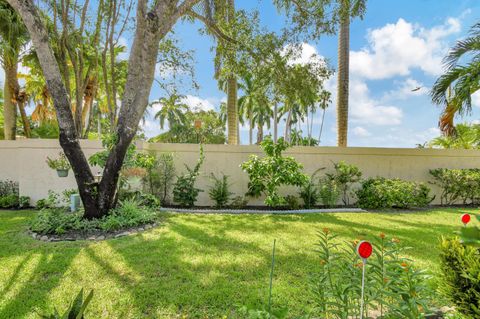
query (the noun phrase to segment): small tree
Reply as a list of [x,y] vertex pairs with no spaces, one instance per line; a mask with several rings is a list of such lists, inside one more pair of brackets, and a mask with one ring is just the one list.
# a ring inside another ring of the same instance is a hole
[[266,197],[264,203],[269,206],[275,206],[286,205],[286,199],[278,194],[278,188],[283,185],[301,186],[308,182],[308,176],[302,173],[303,166],[292,157],[286,157],[282,156],[282,152],[288,148],[289,144],[281,137],[275,144],[271,137],[267,136],[261,144],[261,146],[266,155],[263,159],[255,155],[251,155],[248,161],[241,164],[241,168],[249,175],[250,180],[248,184],[248,190],[247,195],[255,197],[259,197],[263,193]]
[[335,173],[331,174],[326,174],[328,178],[336,183],[340,189],[342,193],[342,198],[344,205],[349,205],[349,191],[352,184],[357,182],[361,179],[362,174],[360,170],[357,166],[348,164],[343,161],[339,161],[341,162],[334,163]]
[[202,192],[202,190],[195,187],[195,183],[199,173],[200,168],[203,163],[205,158],[203,150],[203,146],[201,144],[200,149],[200,156],[197,163],[193,169],[186,165],[185,165],[187,173],[178,177],[173,189],[173,196],[174,201],[186,207],[190,207],[194,206],[198,196],[199,192]]

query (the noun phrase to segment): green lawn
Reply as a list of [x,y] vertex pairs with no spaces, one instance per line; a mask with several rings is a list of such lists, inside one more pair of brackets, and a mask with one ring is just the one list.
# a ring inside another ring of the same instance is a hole
[[326,214],[320,215],[187,215],[165,214],[162,226],[136,235],[100,242],[78,242],[44,243],[31,239],[25,232],[28,222],[36,213],[28,211],[0,211],[0,318],[36,318],[36,312],[55,307],[63,310],[81,287],[95,290],[95,296],[88,309],[87,318],[217,318],[221,316],[235,317],[235,311],[240,305],[254,304],[261,308],[266,302],[272,243],[277,238],[277,263],[273,290],[274,306],[279,307],[288,306],[292,315],[300,314],[309,303],[308,278],[317,261],[313,251],[317,232],[326,226],[346,241],[360,238],[369,239],[383,232],[398,239],[407,246],[411,246],[410,257],[435,272],[438,268],[438,237],[443,234],[452,234],[459,226],[460,213],[452,208],[415,213],[393,213],[387,214],[355,213]]

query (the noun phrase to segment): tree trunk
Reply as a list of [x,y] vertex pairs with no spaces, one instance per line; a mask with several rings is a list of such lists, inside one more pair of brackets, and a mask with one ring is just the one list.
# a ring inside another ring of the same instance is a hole
[[319,145],[320,147],[322,132],[324,124],[324,119],[326,110],[327,109],[323,108],[322,117],[320,129],[319,136]]
[[288,113],[285,125],[284,138],[286,142],[290,142],[291,122],[292,110],[289,110]]
[[233,145],[238,145],[238,121],[237,98],[237,81],[235,76],[230,76],[227,81],[227,114],[228,136],[228,144]]
[[257,144],[260,144],[263,140],[263,126],[260,122],[257,127]]
[[121,108],[116,129],[116,143],[109,152],[102,178],[98,185],[95,181],[87,160],[80,146],[71,109],[71,103],[59,67],[48,40],[48,33],[32,0],[7,0],[20,15],[28,30],[34,46],[47,83],[48,89],[53,99],[60,131],[60,143],[72,167],[85,210],[84,217],[90,219],[105,216],[114,206],[119,174],[128,148],[137,131],[139,123],[147,107],[149,95],[153,81],[159,42],[172,28],[176,21],[199,0],[185,0],[177,8],[172,8],[172,2],[164,0],[157,0],[150,11],[147,0],[137,0],[136,30],[129,60],[129,65]]
[[338,59],[338,72],[337,95],[337,145],[340,147],[347,147],[348,125],[348,108],[349,86],[349,30],[350,22],[349,15],[345,13],[345,17],[341,21],[339,30]]
[[5,63],[4,68],[5,73],[4,94],[4,106],[3,110],[4,122],[4,134],[5,140],[16,140],[16,118],[17,114],[16,109],[16,97],[18,94],[19,89],[17,75],[17,67],[16,58],[12,64]]
[[249,145],[252,145],[253,143],[253,120],[252,116],[253,116],[251,109],[249,111],[249,141]]
[[30,138],[31,134],[30,123],[25,110],[25,103],[27,98],[26,93],[27,92],[21,91],[17,96],[17,102],[18,108],[20,112],[22,120],[24,130],[24,134],[26,138]]
[[273,124],[273,139],[276,144],[278,137],[278,106],[276,102],[274,102],[274,110],[273,119],[274,123]]

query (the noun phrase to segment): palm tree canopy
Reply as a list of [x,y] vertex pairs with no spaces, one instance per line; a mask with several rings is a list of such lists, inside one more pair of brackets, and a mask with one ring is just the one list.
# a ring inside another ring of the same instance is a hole
[[185,120],[185,112],[189,109],[188,105],[183,102],[185,96],[184,96],[174,92],[167,97],[163,97],[158,100],[151,103],[150,106],[157,104],[161,105],[161,109],[153,116],[160,121],[160,126],[163,130],[166,119],[169,123],[170,127],[176,124],[183,124]]
[[[448,54],[444,59],[445,71],[436,81],[432,88],[430,93],[432,102],[444,108],[439,121],[439,126],[443,133],[449,135],[454,134],[455,130],[453,119],[456,114],[464,115],[470,113],[472,109],[472,102],[471,95],[480,89],[480,23],[476,23],[471,29],[467,38],[459,41],[452,47]],[[460,61],[468,61],[463,64]]]
[[3,64],[12,64],[17,62],[19,52],[28,40],[28,32],[23,22],[14,9],[4,0],[0,0],[0,39],[1,37],[0,46],[0,62]]

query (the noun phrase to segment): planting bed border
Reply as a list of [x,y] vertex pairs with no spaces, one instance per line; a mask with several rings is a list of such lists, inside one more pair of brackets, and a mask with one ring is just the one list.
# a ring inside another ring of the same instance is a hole
[[201,214],[267,214],[304,214],[327,213],[337,213],[360,212],[369,212],[360,208],[342,208],[320,209],[311,209],[289,210],[269,210],[247,209],[222,209],[206,208],[202,209],[198,208],[188,209],[176,208],[172,208],[162,207],[159,211],[166,212],[180,213]]

